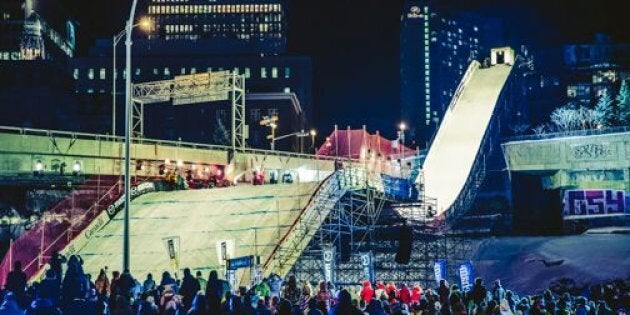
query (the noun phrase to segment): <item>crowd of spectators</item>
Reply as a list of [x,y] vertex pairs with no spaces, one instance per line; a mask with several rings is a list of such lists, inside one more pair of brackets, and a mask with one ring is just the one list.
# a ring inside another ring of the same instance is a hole
[[499,280],[494,281],[492,287],[487,288],[482,279],[476,279],[474,285],[466,292],[442,279],[437,288],[424,288],[417,284],[412,285],[378,282],[374,284],[366,281],[360,286],[336,286],[329,282],[320,281],[314,288],[309,281],[298,281],[294,275],[285,280],[274,274],[249,288],[241,287],[233,291],[227,282],[219,278],[216,271],[211,271],[206,279],[199,270],[193,275],[188,268],[184,269],[182,279],[165,271],[158,283],[150,273],[143,281],[137,280],[127,271],[114,271],[109,275],[107,269],[102,269],[95,280],[83,271],[83,260],[78,256],[72,256],[66,261],[61,255],[55,255],[41,280],[29,284],[18,260],[7,277],[0,307],[0,315],[63,314],[76,315],[236,315],[284,315],[344,315],[363,314],[376,315],[399,314],[448,315],[570,315],[601,315],[624,314],[630,303],[628,282],[618,281],[587,287],[578,295],[567,292],[546,290],[540,294],[519,297],[516,293],[504,288]]

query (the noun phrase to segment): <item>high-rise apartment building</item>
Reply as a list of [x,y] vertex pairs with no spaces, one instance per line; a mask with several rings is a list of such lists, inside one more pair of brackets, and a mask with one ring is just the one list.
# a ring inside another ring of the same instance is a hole
[[502,27],[498,20],[462,13],[450,13],[429,1],[415,0],[407,0],[404,5],[401,20],[400,44],[401,108],[401,117],[409,126],[411,139],[423,148],[428,144],[439,126],[444,113],[462,77],[471,61],[483,59],[489,52],[491,47],[502,44]]
[[146,0],[145,12],[152,22],[153,27],[148,34],[148,39],[158,39],[170,41],[185,40],[193,40],[202,45],[206,51],[219,52],[249,52],[256,50],[262,53],[283,53],[286,45],[286,5],[284,0],[185,0]]

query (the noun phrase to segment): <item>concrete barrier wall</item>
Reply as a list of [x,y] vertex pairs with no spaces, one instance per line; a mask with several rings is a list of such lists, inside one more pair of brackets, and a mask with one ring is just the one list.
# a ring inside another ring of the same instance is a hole
[[502,145],[507,165],[511,171],[519,171],[532,172],[566,170],[597,170],[626,169],[630,168],[630,132],[611,134],[538,140],[506,142]]
[[[65,173],[71,175],[75,162],[80,163],[82,174],[121,174],[123,170],[124,147],[123,143],[104,136],[100,139],[97,135],[90,139],[39,135],[0,132],[0,175],[32,174],[38,161],[42,163],[45,173],[55,173],[60,172],[54,166],[66,162]],[[165,145],[152,140],[145,141],[131,145],[132,165],[132,174],[142,176],[157,175],[161,164],[168,159],[174,164],[181,160],[187,167],[194,164],[210,164],[227,165],[233,161],[232,170],[235,174],[242,173],[248,174],[251,169],[273,169],[281,171],[288,170],[302,173],[305,177],[312,177],[321,172],[321,179],[334,170],[334,161],[319,159],[312,156],[280,152],[258,151],[254,150],[243,153],[237,152],[231,162],[227,148],[213,148],[209,146],[195,147],[191,144],[177,145],[177,141]],[[143,168],[136,170],[137,161],[142,161]]]

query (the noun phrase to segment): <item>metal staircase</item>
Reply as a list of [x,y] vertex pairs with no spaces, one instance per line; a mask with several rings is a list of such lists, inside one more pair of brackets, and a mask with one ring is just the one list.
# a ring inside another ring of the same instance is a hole
[[268,275],[273,272],[283,277],[287,274],[304,249],[315,234],[331,210],[343,196],[347,190],[340,185],[343,177],[343,171],[337,171],[323,181],[305,208],[300,214],[284,236],[276,246],[263,265],[263,274]]
[[287,275],[304,250],[323,224],[333,208],[340,202],[346,193],[364,191],[368,190],[377,194],[380,199],[395,202],[402,202],[401,197],[391,196],[385,193],[384,185],[379,174],[371,174],[363,167],[347,163],[343,168],[336,171],[323,181],[305,208],[300,214],[284,236],[278,243],[261,268],[265,277],[273,272],[283,277]]

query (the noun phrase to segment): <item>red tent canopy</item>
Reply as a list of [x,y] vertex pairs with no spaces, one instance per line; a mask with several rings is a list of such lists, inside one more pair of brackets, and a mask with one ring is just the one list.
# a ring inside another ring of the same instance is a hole
[[348,157],[355,159],[359,159],[363,150],[365,155],[368,152],[372,152],[378,155],[386,157],[397,157],[400,155],[413,156],[417,151],[404,146],[400,146],[397,140],[389,140],[381,136],[378,132],[372,135],[363,129],[356,129],[354,130],[348,129],[346,130],[336,130],[332,132],[328,139],[317,151],[317,155]]

